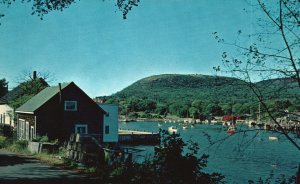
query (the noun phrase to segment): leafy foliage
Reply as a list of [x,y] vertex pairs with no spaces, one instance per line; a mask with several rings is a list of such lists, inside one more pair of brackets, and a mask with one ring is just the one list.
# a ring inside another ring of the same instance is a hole
[[[79,1],[80,0],[22,0],[22,3],[32,3],[32,15],[37,15],[42,21],[44,16],[53,11],[62,11],[68,8],[73,4]],[[141,0],[116,0],[116,5],[119,11],[121,11],[123,16],[123,20],[127,18],[127,14],[131,11],[133,7],[138,6],[139,1]],[[16,0],[1,0],[0,5],[3,4],[8,6],[8,7]],[[0,18],[4,16],[4,14],[0,14]]]

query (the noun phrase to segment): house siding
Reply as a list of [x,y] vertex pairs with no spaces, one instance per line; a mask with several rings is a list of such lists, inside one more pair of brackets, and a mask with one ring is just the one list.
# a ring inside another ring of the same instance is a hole
[[[104,125],[103,138],[103,142],[118,142],[118,105],[114,104],[98,104],[98,105],[109,114],[105,115],[104,116]],[[105,130],[105,127],[107,127],[107,130]]]

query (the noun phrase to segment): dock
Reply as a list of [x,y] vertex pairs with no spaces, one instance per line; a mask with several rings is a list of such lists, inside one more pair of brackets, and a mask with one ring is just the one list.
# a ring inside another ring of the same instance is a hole
[[119,142],[124,144],[141,145],[152,145],[159,144],[160,142],[160,134],[157,132],[149,132],[143,131],[129,130],[119,129],[118,135],[119,137]]

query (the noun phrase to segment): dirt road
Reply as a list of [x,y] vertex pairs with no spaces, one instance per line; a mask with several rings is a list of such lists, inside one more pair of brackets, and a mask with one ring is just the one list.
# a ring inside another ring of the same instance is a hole
[[2,149],[0,149],[0,184],[15,183],[28,183],[32,184],[39,183],[43,184],[52,183],[60,184],[68,183],[72,184],[76,183],[99,183],[95,180],[83,175],[81,175],[74,171],[66,170],[56,167],[44,164],[33,158],[15,154]]

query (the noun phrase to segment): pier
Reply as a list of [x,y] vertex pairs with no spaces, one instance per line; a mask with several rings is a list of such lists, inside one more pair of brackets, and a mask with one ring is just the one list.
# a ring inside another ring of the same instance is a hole
[[151,132],[141,131],[129,130],[119,129],[118,135],[119,137],[119,142],[125,144],[135,144],[133,145],[139,144],[148,145],[152,145],[160,143],[160,134],[157,132]]

